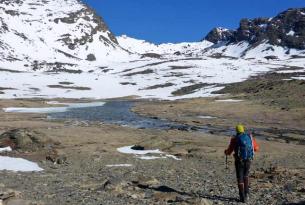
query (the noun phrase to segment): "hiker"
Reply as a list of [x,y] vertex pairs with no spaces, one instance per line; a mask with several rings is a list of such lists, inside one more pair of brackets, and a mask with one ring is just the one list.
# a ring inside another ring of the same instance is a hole
[[239,191],[240,201],[244,203],[247,201],[249,194],[249,175],[251,163],[254,157],[254,152],[256,152],[260,149],[256,141],[252,136],[250,133],[245,132],[245,129],[243,125],[240,124],[236,126],[236,135],[232,137],[229,146],[225,151],[226,156],[230,155],[234,151],[235,164],[238,187]]

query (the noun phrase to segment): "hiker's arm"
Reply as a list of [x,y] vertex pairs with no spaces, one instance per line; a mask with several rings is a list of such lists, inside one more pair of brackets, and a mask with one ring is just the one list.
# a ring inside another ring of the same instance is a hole
[[227,155],[231,155],[234,150],[236,142],[235,138],[231,138],[231,140],[229,146],[225,151],[226,156]]
[[257,152],[259,151],[259,146],[255,139],[255,138],[252,137],[253,141],[253,143],[254,151]]

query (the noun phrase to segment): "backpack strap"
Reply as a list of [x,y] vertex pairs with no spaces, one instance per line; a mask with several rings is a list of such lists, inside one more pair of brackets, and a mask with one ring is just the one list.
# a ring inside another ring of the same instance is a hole
[[250,137],[252,146],[253,157],[253,159],[255,155],[254,146],[253,137],[251,133],[247,133],[248,136]]

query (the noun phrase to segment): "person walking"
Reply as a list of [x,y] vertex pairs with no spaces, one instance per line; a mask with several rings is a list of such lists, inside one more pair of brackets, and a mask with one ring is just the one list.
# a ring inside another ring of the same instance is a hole
[[259,146],[256,141],[251,134],[246,132],[245,128],[242,124],[238,124],[236,127],[236,135],[231,138],[230,143],[228,147],[225,151],[225,155],[227,156],[231,155],[234,150],[235,165],[238,187],[239,191],[240,201],[241,202],[245,203],[248,199],[249,195],[249,175],[250,171],[251,163],[254,158],[254,154],[259,151]]

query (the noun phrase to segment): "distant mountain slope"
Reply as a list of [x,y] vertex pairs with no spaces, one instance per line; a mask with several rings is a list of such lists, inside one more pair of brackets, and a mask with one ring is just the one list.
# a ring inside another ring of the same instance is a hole
[[225,55],[232,55],[238,57],[261,57],[269,55],[273,55],[275,57],[285,57],[298,54],[304,52],[305,46],[305,8],[298,9],[289,9],[279,14],[273,18],[269,18],[243,19],[240,22],[240,27],[236,30],[231,30],[220,28],[213,29],[204,39],[212,42],[216,44],[208,51],[211,53],[221,53]]
[[[97,98],[101,99],[128,96],[137,96],[143,98],[149,98],[174,99],[211,96],[216,91],[220,90],[228,84],[243,81],[251,76],[274,70],[278,70],[286,72],[297,72],[291,77],[303,79],[305,63],[305,49],[288,48],[283,44],[274,44],[269,40],[270,36],[259,32],[261,36],[267,36],[259,41],[253,41],[241,37],[237,38],[238,32],[242,34],[247,30],[243,23],[239,31],[232,31],[222,28],[214,29],[206,40],[201,42],[155,45],[142,40],[135,39],[125,36],[115,37],[108,28],[104,21],[92,10],[78,0],[0,0],[0,98]],[[295,21],[289,17],[287,21],[283,19],[283,27],[288,22],[294,22],[283,32],[300,40],[302,35],[302,28],[303,10],[288,11],[300,19]],[[251,30],[254,24],[257,28],[264,27],[255,20],[247,22],[250,37],[254,31]]]
[[150,53],[154,53],[162,55],[174,55],[178,56],[183,54],[186,55],[191,55],[212,45],[213,45],[213,43],[208,41],[196,42],[186,42],[174,44],[174,43],[153,44],[146,41],[133,38],[132,38],[125,35],[117,37],[120,46],[121,46],[129,51],[141,54]]
[[41,69],[43,68],[50,69],[64,65],[68,66],[74,64],[80,63],[82,61],[102,64],[109,60],[125,58],[128,57],[128,53],[119,47],[117,40],[101,17],[97,16],[93,10],[77,0],[0,0],[0,61],[7,62],[5,65],[11,67],[10,65],[18,65],[19,69],[23,67],[29,67],[35,69]]

